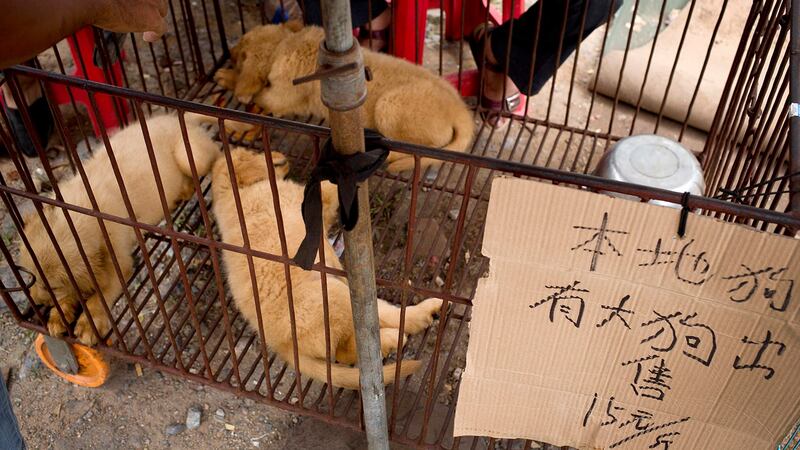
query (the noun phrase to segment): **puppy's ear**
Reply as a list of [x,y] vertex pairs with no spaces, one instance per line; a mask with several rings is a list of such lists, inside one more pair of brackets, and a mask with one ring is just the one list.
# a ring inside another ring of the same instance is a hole
[[284,23],[285,28],[289,30],[291,32],[297,32],[301,30],[304,26],[302,21],[296,19],[292,19]]

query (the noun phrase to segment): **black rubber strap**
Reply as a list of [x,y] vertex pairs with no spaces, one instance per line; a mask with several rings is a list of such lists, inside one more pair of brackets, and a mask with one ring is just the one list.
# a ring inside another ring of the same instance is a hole
[[302,214],[306,230],[306,234],[294,257],[294,261],[305,270],[309,270],[313,265],[319,246],[323,230],[321,189],[320,182],[327,180],[338,186],[338,196],[340,204],[339,214],[341,223],[346,231],[352,230],[358,222],[358,205],[357,194],[358,184],[366,179],[382,166],[390,151],[382,146],[383,137],[375,131],[365,130],[365,152],[347,155],[336,152],[330,139],[323,146],[319,160],[306,184],[302,206]]
[[680,238],[683,238],[685,234],[689,211],[688,202],[690,194],[689,192],[684,192],[681,198],[681,204],[682,208],[680,214],[680,216],[677,233]]

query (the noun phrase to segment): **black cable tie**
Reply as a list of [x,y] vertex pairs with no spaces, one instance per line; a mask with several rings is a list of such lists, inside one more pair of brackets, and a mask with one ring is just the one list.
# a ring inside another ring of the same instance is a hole
[[740,203],[745,203],[744,197],[742,195],[739,191],[723,188],[719,188],[719,191],[723,194],[718,197],[723,200],[726,200],[725,195],[732,199]]
[[681,199],[681,208],[680,216],[677,233],[680,238],[683,238],[685,234],[688,217],[689,210],[688,201],[690,196],[690,192],[683,192]]
[[357,197],[358,183],[363,182],[382,166],[390,152],[382,145],[383,136],[371,130],[365,130],[365,152],[348,155],[341,154],[334,149],[332,141],[328,138],[321,151],[320,157],[306,184],[302,206],[302,214],[306,230],[306,234],[293,259],[302,268],[308,271],[312,267],[319,249],[320,241],[323,232],[321,182],[328,181],[338,186],[339,212],[340,221],[345,231],[351,231],[358,223],[358,201]]

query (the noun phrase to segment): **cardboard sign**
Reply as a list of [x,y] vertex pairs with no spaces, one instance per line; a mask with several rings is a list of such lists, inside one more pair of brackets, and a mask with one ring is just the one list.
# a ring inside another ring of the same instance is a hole
[[535,439],[559,446],[612,449],[707,449],[745,450],[774,448],[800,415],[800,322],[800,241],[690,213],[685,238],[676,237],[680,211],[573,189],[518,179],[502,178],[493,182],[482,252],[491,259],[489,277],[480,281],[473,307],[466,367],[460,387],[453,434]]

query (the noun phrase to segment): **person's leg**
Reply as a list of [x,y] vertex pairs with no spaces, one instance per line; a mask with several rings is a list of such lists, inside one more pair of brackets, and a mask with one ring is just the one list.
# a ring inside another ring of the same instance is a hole
[[371,20],[363,22],[360,26],[359,41],[361,46],[376,51],[380,51],[388,48],[389,42],[389,30],[391,23],[391,12],[385,0],[368,0],[372,5]]
[[[389,42],[388,31],[391,21],[391,14],[388,3],[384,0],[351,0],[351,16],[353,27],[358,27],[362,30],[359,34],[359,45],[378,51],[387,47]],[[322,18],[320,0],[302,0],[301,4],[304,12],[305,24],[322,26]]]
[[5,386],[4,380],[0,376],[0,441],[3,449],[14,450],[25,450],[26,447],[18,426],[16,418],[13,412],[9,398],[8,392]]
[[[353,27],[371,26],[372,30],[378,30],[388,27],[391,18],[388,12],[388,5],[386,0],[351,0],[351,16]],[[303,9],[305,24],[312,25],[322,26],[322,17],[320,0],[302,0],[300,4]]]
[[[509,77],[520,91],[527,95],[535,95],[554,74],[558,68],[575,50],[580,42],[587,37],[597,28],[608,21],[613,14],[622,4],[622,0],[540,0],[518,18],[505,23],[489,31],[490,54],[501,67],[505,67],[507,53],[508,55]],[[562,41],[562,28],[565,32]]]
[[[54,126],[54,122],[47,99],[43,95],[39,82],[34,78],[22,76],[16,76],[18,86],[27,106],[27,111],[39,142],[43,148],[47,148],[48,141]],[[16,103],[8,81],[0,88],[0,93],[3,97],[3,103],[13,135],[17,139],[18,148],[23,154],[29,157],[36,157],[37,153],[33,139],[25,125],[20,106]],[[0,154],[7,154],[8,150],[4,148],[0,148]],[[0,147],[4,147],[1,141]]]
[[353,27],[371,27],[376,30],[387,27],[391,18],[388,14],[388,3],[384,0],[351,0],[351,15]]
[[303,20],[306,25],[311,25],[322,26],[322,17],[320,0],[298,0],[303,14]]

